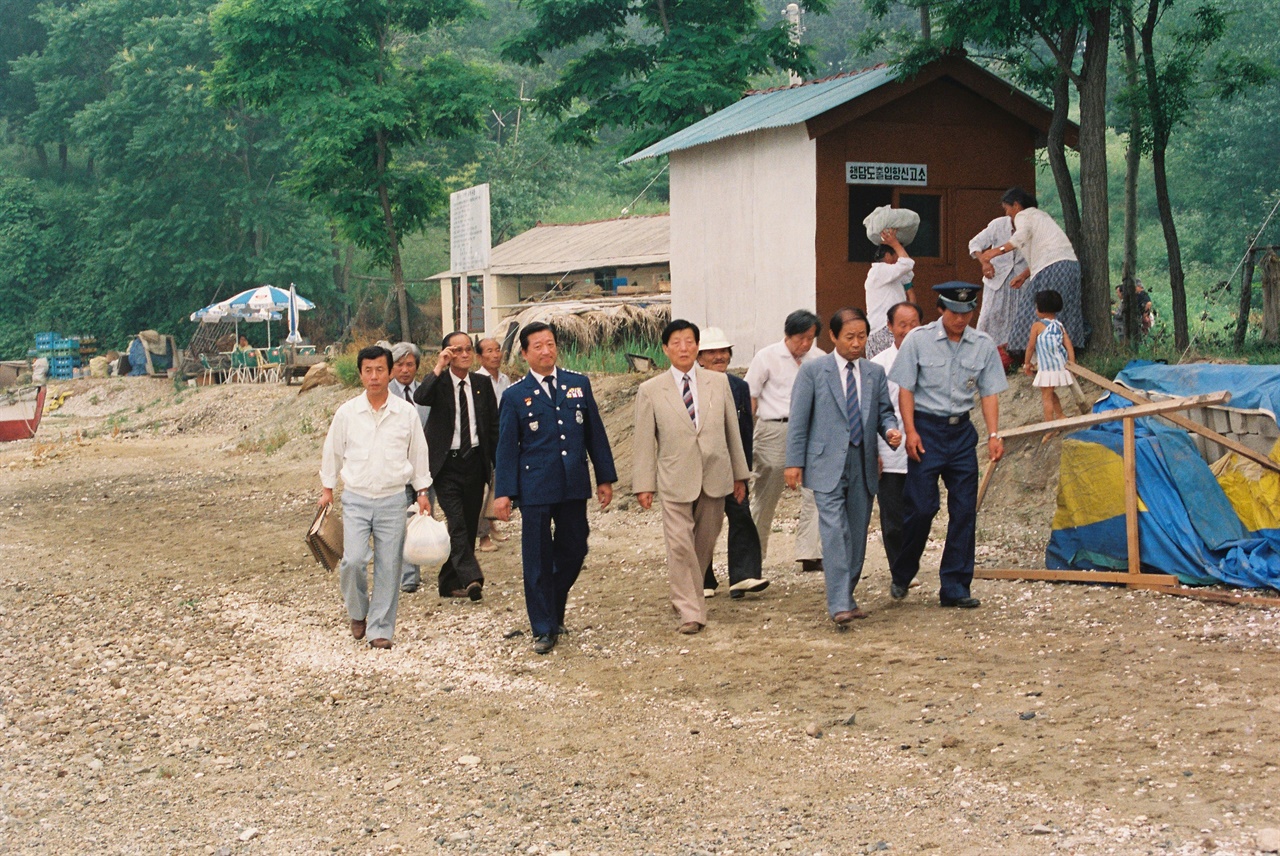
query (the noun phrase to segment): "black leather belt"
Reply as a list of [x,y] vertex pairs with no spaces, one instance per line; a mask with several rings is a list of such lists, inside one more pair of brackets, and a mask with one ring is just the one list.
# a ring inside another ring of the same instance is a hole
[[917,419],[923,418],[930,421],[940,422],[950,425],[956,425],[970,420],[970,416],[968,412],[950,415],[939,415],[921,411],[917,411],[915,415]]
[[783,418],[769,419],[762,419],[761,421],[773,422],[786,423],[789,421],[789,417],[781,417]]
[[448,457],[453,458],[464,458],[469,456],[475,452],[477,448],[473,447],[465,451],[454,449],[449,450]]

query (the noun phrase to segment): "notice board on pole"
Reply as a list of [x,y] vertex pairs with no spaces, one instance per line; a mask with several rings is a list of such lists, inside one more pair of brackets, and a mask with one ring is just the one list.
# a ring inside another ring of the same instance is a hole
[[489,184],[485,183],[452,193],[450,197],[450,244],[451,248],[450,269],[457,274],[487,269],[489,263],[491,243],[490,204]]

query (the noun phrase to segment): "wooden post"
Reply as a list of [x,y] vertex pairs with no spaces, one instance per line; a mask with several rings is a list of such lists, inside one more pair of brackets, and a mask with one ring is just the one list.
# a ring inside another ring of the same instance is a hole
[[1250,236],[1248,249],[1246,253],[1241,277],[1240,292],[1237,314],[1237,322],[1233,344],[1237,353],[1243,349],[1248,327],[1251,304],[1252,282],[1255,261],[1253,244],[1257,236]]
[[1268,248],[1261,261],[1264,312],[1263,317],[1263,340],[1268,343],[1275,343],[1280,340],[1280,256],[1276,255],[1274,248]]
[[1134,418],[1124,418],[1123,423],[1123,460],[1125,487],[1125,505],[1128,565],[1129,573],[1133,575],[1141,575],[1139,528],[1138,521],[1138,496],[1136,482],[1136,453],[1135,422]]
[[998,465],[999,461],[994,461],[989,463],[980,483],[975,506],[975,512],[980,509],[982,504],[990,482]]

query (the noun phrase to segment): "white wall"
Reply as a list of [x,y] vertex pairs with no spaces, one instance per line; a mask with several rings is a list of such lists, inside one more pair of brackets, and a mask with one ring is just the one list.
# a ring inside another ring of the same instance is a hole
[[704,326],[721,326],[734,344],[734,365],[747,365],[758,348],[782,339],[785,315],[798,308],[816,309],[816,145],[802,124],[727,139],[670,154],[672,315]]

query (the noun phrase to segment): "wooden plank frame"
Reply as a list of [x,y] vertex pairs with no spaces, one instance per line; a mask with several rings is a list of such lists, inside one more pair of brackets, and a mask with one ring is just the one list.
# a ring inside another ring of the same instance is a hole
[[[1180,414],[1171,412],[1158,414],[1163,418],[1182,428],[1201,435],[1218,445],[1257,463],[1272,471],[1280,472],[1280,464],[1253,449]],[[1092,371],[1074,363],[1068,363],[1067,367],[1074,375],[1138,404],[1150,403],[1151,399],[1135,391],[1122,386]]]
[[[1146,416],[1172,414],[1176,411],[1230,401],[1230,392],[1224,392],[1153,402],[1136,403],[1131,407],[1044,422],[999,432],[1002,438],[1034,436],[1050,432],[1090,426],[1116,420],[1123,420],[1123,461],[1128,572],[1036,569],[975,569],[975,578],[1082,582],[1100,584],[1119,584],[1127,587],[1171,591],[1180,585],[1174,575],[1145,573],[1141,570],[1136,463],[1136,419]],[[989,465],[980,484],[978,501],[979,507],[998,462]]]

